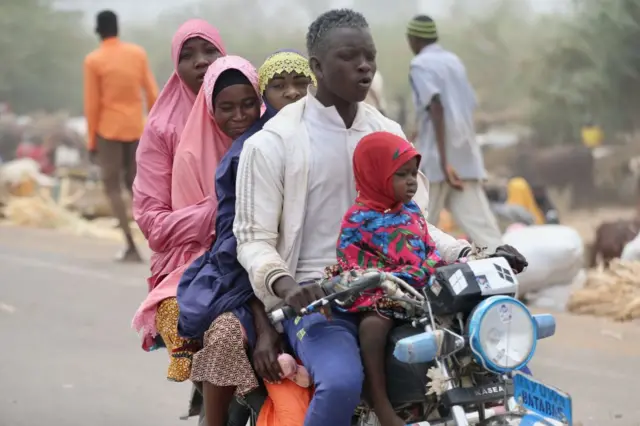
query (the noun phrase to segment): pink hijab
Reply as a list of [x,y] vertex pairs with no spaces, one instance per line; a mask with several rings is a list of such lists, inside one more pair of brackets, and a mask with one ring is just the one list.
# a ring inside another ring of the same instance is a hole
[[212,43],[224,57],[226,51],[218,30],[207,22],[201,19],[190,19],[180,26],[172,38],[171,55],[174,66],[174,71],[165,85],[149,115],[149,121],[159,130],[163,127],[173,127],[179,138],[196,99],[196,95],[184,84],[177,72],[181,49],[185,42],[193,38],[199,37]]
[[194,211],[176,211],[172,208],[171,189],[172,171],[175,153],[183,130],[197,96],[183,82],[177,72],[180,52],[185,42],[193,37],[199,37],[210,42],[225,56],[226,52],[218,31],[206,21],[199,19],[192,19],[183,24],[177,31],[172,40],[171,54],[175,69],[151,111],[137,150],[137,172],[133,187],[133,211],[136,222],[147,239],[153,253],[151,259],[151,276],[148,280],[149,291],[153,290],[163,278],[177,267],[183,256],[171,250],[194,238],[200,231],[187,219],[194,215]]
[[[259,97],[258,75],[254,66],[247,60],[238,56],[227,56],[219,59],[209,67],[201,90],[197,98],[182,135],[174,161],[172,187],[172,201],[174,209],[182,208],[199,202],[208,195],[215,197],[215,172],[217,165],[229,148],[233,140],[222,132],[214,121],[213,114],[212,95],[216,81],[223,72],[231,69],[235,69],[243,73],[251,83]],[[213,209],[217,209],[217,199],[215,205]]]
[[222,132],[217,125],[213,116],[212,94],[217,79],[226,70],[237,69],[245,75],[259,95],[257,70],[247,60],[237,56],[225,56],[215,61],[208,69],[201,89],[181,135],[173,163],[171,191],[171,203],[173,211],[180,211],[196,206],[207,216],[195,214],[185,219],[201,229],[203,236],[168,250],[171,255],[173,268],[151,292],[141,306],[133,319],[133,326],[143,334],[143,348],[149,350],[153,345],[153,339],[157,333],[155,322],[157,306],[162,300],[175,296],[178,283],[185,269],[196,259],[212,246],[214,237],[217,203],[214,181],[217,165],[234,141]]

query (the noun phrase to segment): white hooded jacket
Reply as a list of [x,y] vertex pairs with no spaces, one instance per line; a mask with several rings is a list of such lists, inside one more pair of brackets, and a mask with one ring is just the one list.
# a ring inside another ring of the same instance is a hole
[[[237,254],[239,262],[247,271],[256,296],[264,303],[267,310],[272,310],[282,302],[273,291],[273,282],[285,275],[294,276],[299,258],[308,189],[310,139],[302,118],[308,97],[286,107],[267,123],[264,128],[246,141],[239,162],[236,189],[236,215],[233,229],[237,240]],[[444,259],[449,262],[457,260],[463,249],[470,247],[468,242],[456,239],[429,224],[429,231]],[[370,132],[387,131],[405,137],[399,125],[385,117],[372,106],[361,102],[359,107],[365,109],[366,119]],[[428,182],[424,176],[420,175],[418,191],[414,198],[427,217],[428,195]],[[341,216],[346,212],[334,212]]]

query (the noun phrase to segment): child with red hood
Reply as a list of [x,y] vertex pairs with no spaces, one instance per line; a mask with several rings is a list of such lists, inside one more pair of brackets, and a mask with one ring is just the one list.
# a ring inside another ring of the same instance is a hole
[[[412,199],[418,188],[417,178],[421,156],[407,140],[388,132],[375,132],[364,137],[355,148],[353,159],[353,167],[358,195],[355,203],[345,214],[337,247],[338,266],[340,271],[361,270],[373,268],[394,274],[416,288],[424,287],[437,267],[445,265],[427,229],[427,223],[419,207]],[[376,289],[360,296],[350,308],[350,312],[361,312],[363,316],[359,328],[361,351],[370,394],[376,414],[383,426],[404,425],[403,421],[395,414],[386,392],[386,380],[384,372],[384,356],[387,336],[393,325],[393,318],[402,318],[402,308],[385,298],[383,289]]]
[[[345,213],[337,246],[338,272],[357,270],[376,269],[395,275],[417,289],[424,287],[438,267],[446,265],[429,233],[426,220],[419,206],[412,200],[418,189],[418,173],[421,156],[407,140],[389,132],[374,132],[362,138],[355,149],[353,157],[353,167],[358,195],[354,205]],[[351,306],[349,311],[363,314],[359,327],[360,346],[368,387],[375,412],[382,426],[399,426],[405,424],[395,413],[386,392],[385,361],[385,348],[388,335],[396,319],[405,319],[406,315],[401,305],[386,298],[383,289],[375,289],[359,296]],[[513,247],[505,245],[498,247],[494,256],[503,256],[517,273],[522,271],[527,265],[526,259]],[[461,251],[459,262],[471,253],[469,249]]]

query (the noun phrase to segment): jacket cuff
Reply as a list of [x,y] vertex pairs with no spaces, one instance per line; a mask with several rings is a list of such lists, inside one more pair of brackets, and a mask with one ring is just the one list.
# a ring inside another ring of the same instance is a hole
[[463,248],[462,249],[458,255],[458,259],[462,258],[467,257],[471,254],[472,251],[470,246],[468,246]]
[[273,287],[274,283],[280,278],[287,276],[291,276],[291,274],[285,269],[278,268],[271,271],[265,276],[265,283],[267,290],[271,295],[275,297],[280,297],[274,293]]

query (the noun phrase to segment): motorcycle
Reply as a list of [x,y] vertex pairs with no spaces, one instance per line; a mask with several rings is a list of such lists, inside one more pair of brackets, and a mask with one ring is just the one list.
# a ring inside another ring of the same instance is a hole
[[[371,270],[359,276],[343,276],[324,281],[321,285],[327,295],[302,310],[302,315],[318,312],[324,307],[343,310],[362,292],[377,287],[383,288],[388,298],[402,302],[410,315],[409,321],[391,331],[387,348],[387,391],[396,412],[410,426],[465,426],[572,425],[572,403],[570,395],[533,378],[527,366],[535,353],[538,340],[555,335],[555,318],[549,314],[532,315],[527,307],[517,299],[518,282],[507,261],[501,257],[493,257],[439,267],[421,293],[392,274]],[[354,413],[352,426],[377,425],[377,420],[365,398]],[[269,313],[273,323],[296,317],[296,312],[288,305]]]

